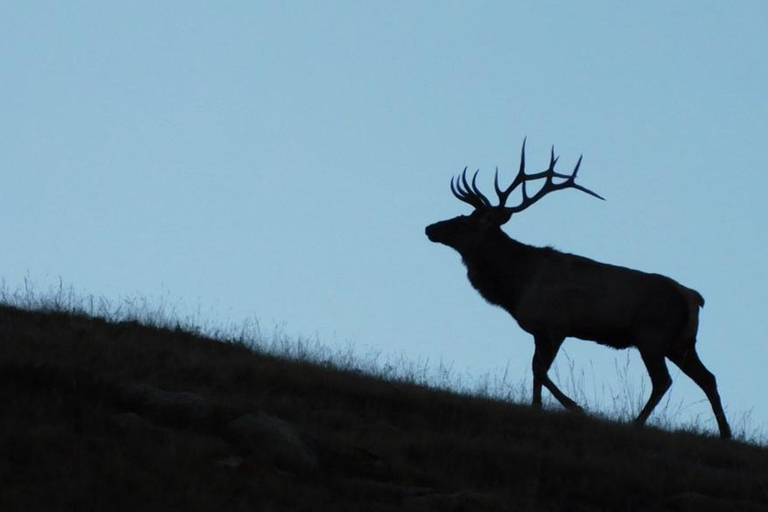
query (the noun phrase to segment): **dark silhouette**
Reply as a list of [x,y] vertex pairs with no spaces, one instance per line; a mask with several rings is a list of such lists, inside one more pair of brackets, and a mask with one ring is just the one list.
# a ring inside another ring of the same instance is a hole
[[[499,187],[497,168],[494,185],[500,203],[494,207],[476,186],[477,171],[469,183],[466,168],[451,184],[451,190],[458,199],[474,207],[472,214],[435,223],[425,228],[429,240],[453,247],[462,257],[470,282],[488,302],[501,307],[513,316],[523,330],[533,335],[535,343],[533,362],[533,405],[540,408],[542,387],[546,387],[562,405],[571,410],[582,410],[550,380],[547,373],[565,337],[575,337],[619,349],[633,347],[638,349],[652,381],[651,396],[634,422],[643,425],[672,383],[664,358],[670,359],[704,391],[712,406],[722,438],[731,438],[731,432],[723,410],[714,375],[701,362],[695,348],[699,309],[705,302],[699,293],[667,277],[603,263],[552,249],[529,246],[512,239],[500,229],[503,224],[550,192],[568,188],[576,189],[601,199],[599,195],[575,183],[581,156],[571,175],[554,172],[557,160],[552,149],[549,166],[544,172],[525,174],[525,145],[524,141],[519,171],[509,187],[503,190]],[[523,200],[516,206],[506,206],[507,199],[520,186]],[[541,189],[529,196],[526,185],[543,179]]]

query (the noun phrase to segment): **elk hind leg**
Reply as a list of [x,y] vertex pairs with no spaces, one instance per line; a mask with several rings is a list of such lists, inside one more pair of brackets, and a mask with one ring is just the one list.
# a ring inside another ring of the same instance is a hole
[[641,352],[641,356],[644,362],[652,382],[652,390],[649,398],[645,406],[635,420],[636,424],[640,425],[644,424],[652,412],[671,385],[672,381],[663,355],[654,351]]
[[549,378],[547,374],[558,351],[564,340],[565,337],[535,336],[535,351],[532,364],[533,374],[533,407],[541,408],[542,401],[542,386],[546,387],[559,402],[566,408],[574,411],[583,412],[582,408],[578,406],[575,402],[561,391]]
[[701,361],[694,346],[682,353],[673,353],[667,356],[688,376],[704,391],[711,405],[717,421],[721,437],[728,440],[731,436],[731,431],[724,412],[718,391],[715,377],[704,365]]

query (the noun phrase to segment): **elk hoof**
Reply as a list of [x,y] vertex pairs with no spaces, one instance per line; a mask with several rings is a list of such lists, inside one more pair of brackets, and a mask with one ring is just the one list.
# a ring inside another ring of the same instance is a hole
[[581,415],[586,415],[586,411],[580,406],[574,404],[574,405],[568,409],[574,413]]

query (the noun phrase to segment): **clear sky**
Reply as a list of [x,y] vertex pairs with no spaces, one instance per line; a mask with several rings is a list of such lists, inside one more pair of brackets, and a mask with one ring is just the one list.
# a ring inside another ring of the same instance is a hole
[[[108,297],[167,297],[206,321],[236,322],[250,318],[331,344],[353,344],[357,350],[448,364],[467,376],[509,370],[511,381],[529,381],[533,342],[505,312],[485,304],[468,284],[457,253],[424,237],[426,224],[470,211],[450,194],[449,179],[465,166],[481,169],[480,186],[490,193],[495,165],[508,177],[516,170],[521,140],[527,135],[529,169],[542,170],[554,143],[564,172],[584,153],[579,181],[607,198],[605,203],[574,191],[554,193],[508,223],[505,231],[521,241],[670,276],[705,295],[699,338],[699,353],[718,378],[726,409],[734,423],[751,409],[753,424],[768,425],[768,351],[765,324],[768,193],[768,2],[662,1],[642,2],[195,2],[3,2],[0,12],[0,240],[0,275],[11,290],[28,278],[42,288],[61,280],[82,292]],[[560,358],[587,372],[587,385],[599,394],[625,360],[625,354],[571,339]],[[685,401],[685,413],[715,427],[702,393],[671,365],[674,398]],[[641,383],[645,372],[636,353],[629,362]]]

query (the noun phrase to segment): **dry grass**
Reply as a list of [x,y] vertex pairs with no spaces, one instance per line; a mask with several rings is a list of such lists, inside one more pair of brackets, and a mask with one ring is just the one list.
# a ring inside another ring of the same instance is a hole
[[[27,291],[25,309],[18,308],[18,297],[5,297],[16,306],[0,306],[0,399],[3,406],[0,427],[0,510],[676,510],[768,510],[768,452],[760,446],[720,440],[691,433],[635,428],[614,422],[558,412],[541,412],[503,400],[422,386],[420,369],[364,371],[342,353],[317,353],[311,344],[291,344],[286,339],[261,342],[265,350],[254,350],[253,330],[245,331],[231,343],[209,338],[199,327],[175,326],[172,316],[150,315],[135,322],[136,311],[102,304],[107,320],[83,314],[84,304],[64,295],[43,302]],[[258,409],[293,424],[319,457],[319,469],[307,472],[287,470],[278,463],[263,463],[256,454],[243,454],[222,435],[216,419]],[[115,385],[138,382],[167,390],[195,392],[215,404],[218,416],[205,424],[153,418],[138,428],[126,428],[117,421],[127,410],[114,394]],[[89,313],[100,313],[93,301]]]

